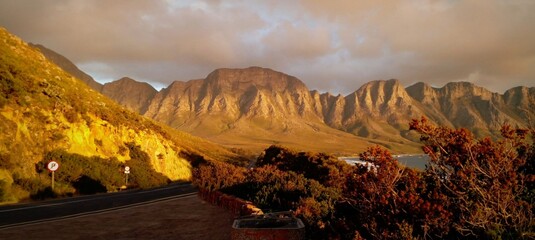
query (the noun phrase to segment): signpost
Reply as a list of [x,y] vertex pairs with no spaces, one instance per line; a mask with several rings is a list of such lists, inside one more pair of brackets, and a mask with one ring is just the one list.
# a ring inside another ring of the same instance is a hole
[[125,166],[124,170],[125,176],[125,186],[129,185],[128,184],[128,175],[130,172],[130,168],[129,166]]
[[47,169],[52,172],[51,179],[51,187],[53,191],[54,189],[54,172],[59,169],[59,164],[55,161],[50,161],[47,165]]

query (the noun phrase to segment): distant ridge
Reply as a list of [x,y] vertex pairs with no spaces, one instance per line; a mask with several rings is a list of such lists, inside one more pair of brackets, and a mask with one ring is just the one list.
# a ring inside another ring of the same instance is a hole
[[124,77],[120,79],[109,83],[104,84],[101,89],[102,94],[103,94],[121,103],[121,104],[129,109],[139,113],[145,112],[150,102],[154,96],[158,91],[149,84],[144,82],[139,82],[128,77]]
[[[19,38],[0,28],[0,176],[0,203],[4,201],[15,201],[30,197],[31,191],[45,188],[44,182],[48,173],[38,169],[53,156],[58,162],[67,163],[62,166],[65,171],[80,177],[94,170],[93,182],[108,181],[109,175],[92,168],[93,164],[101,160],[113,165],[107,166],[114,168],[133,159],[142,160],[142,164],[137,164],[137,174],[148,173],[140,176],[149,179],[155,176],[146,172],[153,171],[170,180],[188,181],[191,177],[192,163],[202,159],[226,161],[241,159],[238,155],[216,144],[152,121],[124,108],[115,102],[90,88],[87,84],[69,74],[50,61],[36,48],[30,46]],[[57,178],[59,188],[68,192],[76,191],[72,185],[78,178],[70,179],[64,175]],[[76,168],[83,165],[80,159],[86,159],[90,167]],[[112,183],[120,187],[123,181]]]
[[50,49],[49,49],[42,45],[38,44],[30,44],[29,45],[38,49],[45,55],[47,59],[59,66],[65,71],[77,78],[81,80],[93,89],[97,91],[101,91],[102,85],[94,80],[91,76],[82,71],[73,63],[69,59]]
[[[504,122],[516,126],[527,126],[529,119],[535,119],[535,88],[515,87],[502,94],[494,93],[482,87],[466,82],[451,82],[440,88],[435,88],[420,82],[405,88],[397,79],[370,81],[346,96],[310,91],[303,82],[295,77],[268,68],[250,67],[242,69],[217,68],[203,79],[174,82],[157,93],[138,82],[129,81],[131,91],[125,91],[123,87],[112,88],[113,85],[124,84],[124,79],[109,83],[104,94],[146,116],[174,127],[231,147],[250,147],[259,150],[271,143],[281,143],[304,149],[308,146],[313,150],[336,152],[355,152],[370,144],[380,144],[398,152],[412,152],[418,149],[419,137],[407,130],[410,120],[424,116],[434,122],[445,126],[468,129],[480,136],[497,136],[499,128]],[[340,143],[344,137],[358,145]],[[334,139],[331,144],[325,143],[330,137]],[[355,136],[345,135],[344,131]]]

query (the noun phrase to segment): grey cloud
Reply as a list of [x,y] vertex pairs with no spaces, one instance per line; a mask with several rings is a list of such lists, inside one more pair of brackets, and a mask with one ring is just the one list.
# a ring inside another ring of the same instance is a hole
[[312,88],[327,91],[349,93],[369,80],[396,78],[406,85],[421,81],[440,86],[449,81],[471,81],[498,92],[517,85],[535,86],[535,32],[533,28],[535,5],[532,1],[472,0],[432,0],[394,1],[361,0],[269,2],[265,1],[153,1],[143,0],[129,1],[73,0],[60,1],[0,0],[0,24],[27,41],[42,44],[68,57],[97,78],[107,79],[125,76],[166,84],[174,80],[184,80],[203,77],[217,67],[245,67],[253,65],[268,67],[296,76]]

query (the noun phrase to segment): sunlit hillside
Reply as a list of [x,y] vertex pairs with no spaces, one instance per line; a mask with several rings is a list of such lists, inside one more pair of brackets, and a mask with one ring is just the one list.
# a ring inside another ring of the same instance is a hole
[[[127,164],[136,165],[153,175],[170,180],[189,180],[191,176],[191,165],[189,160],[204,158],[228,161],[236,158],[236,155],[221,147],[206,141],[155,123],[123,108],[65,72],[49,61],[36,49],[9,33],[0,27],[0,202],[12,202],[31,197],[48,186],[49,173],[43,170],[43,163],[52,159],[60,162],[60,168],[57,173],[59,180],[57,190],[62,194],[77,194],[78,190],[70,184],[77,181],[83,176],[88,177],[106,187],[108,191],[120,186],[121,182],[105,182],[106,171],[119,172]],[[103,163],[96,167],[93,162]],[[133,158],[141,161],[137,165]],[[71,164],[73,168],[67,169]]]

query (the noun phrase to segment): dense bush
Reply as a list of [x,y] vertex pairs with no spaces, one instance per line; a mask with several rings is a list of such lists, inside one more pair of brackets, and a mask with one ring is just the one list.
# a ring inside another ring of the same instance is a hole
[[429,193],[423,180],[422,174],[412,169],[402,167],[391,155],[388,151],[379,147],[372,147],[360,155],[360,159],[371,163],[376,167],[369,170],[365,167],[356,168],[348,178],[344,191],[344,201],[338,204],[337,217],[344,220],[342,228],[337,232],[346,233],[345,237],[351,237],[356,230],[359,236],[369,239],[391,239],[421,237],[443,238],[448,231],[448,222],[452,214],[441,206],[440,197]]
[[352,167],[345,163],[330,155],[322,153],[298,152],[300,153],[295,152],[283,147],[277,146],[271,146],[262,153],[256,162],[257,166],[274,165],[280,170],[285,171],[292,171],[303,175],[307,178],[317,180],[323,185],[331,187],[342,188]]
[[[87,157],[77,154],[68,153],[63,150],[55,150],[47,153],[42,161],[36,165],[36,171],[42,175],[51,175],[46,169],[46,164],[52,160],[56,161],[60,164],[60,168],[55,175],[56,182],[65,184],[74,188],[76,194],[91,194],[101,192],[115,191],[125,184],[125,176],[123,172],[125,166],[128,165],[132,169],[129,178],[129,187],[135,187],[146,188],[164,185],[169,182],[169,179],[161,174],[154,171],[150,162],[149,156],[136,145],[128,142],[127,147],[130,151],[130,155],[131,159],[123,163],[114,158],[109,159],[105,159],[98,157]],[[49,184],[48,179],[45,183],[40,178],[36,179],[20,179],[16,183],[20,185],[26,190],[34,194],[44,193]]]
[[238,184],[244,182],[245,178],[246,169],[244,168],[221,162],[205,162],[195,168],[193,171],[193,180],[196,185],[201,188],[210,191],[220,190],[224,188],[228,188]]
[[424,144],[424,152],[430,156],[431,161],[425,172],[425,181],[431,190],[437,194],[445,196],[440,203],[452,213],[451,231],[458,236],[469,237],[481,237],[515,239],[525,237],[535,237],[535,221],[533,209],[533,190],[534,176],[533,165],[535,160],[534,145],[527,138],[529,131],[525,129],[515,129],[505,124],[501,130],[502,140],[494,141],[487,137],[479,140],[474,139],[472,133],[465,129],[454,129],[432,126],[425,118],[411,121],[410,127],[422,135],[421,139]]
[[202,163],[194,173],[195,183],[204,189],[217,190],[249,200],[265,210],[293,210],[307,225],[308,237],[316,239],[332,238],[351,239],[460,239],[529,239],[535,237],[534,200],[534,176],[535,146],[527,137],[531,131],[504,126],[501,130],[504,139],[494,141],[488,138],[476,139],[466,129],[452,129],[433,126],[424,119],[411,121],[410,128],[421,135],[424,151],[432,159],[424,172],[402,167],[388,151],[379,147],[372,147],[360,155],[361,160],[369,162],[375,167],[369,169],[363,166],[349,166],[326,154],[297,153],[281,147],[271,146],[258,159],[256,168],[251,170],[222,163]]
[[[124,184],[124,176],[121,171],[123,164],[115,159],[105,159],[97,157],[87,157],[77,154],[68,153],[62,150],[55,150],[46,154],[43,160],[37,165],[37,172],[49,174],[46,168],[46,164],[52,160],[56,161],[60,164],[60,168],[55,175],[56,182],[64,182],[72,185],[79,193],[89,191],[86,189],[97,188],[100,186],[104,186],[105,188],[103,192],[108,191],[114,191]],[[76,184],[82,178],[89,178],[95,180],[95,186],[91,186]],[[84,188],[75,188],[77,185]]]
[[153,167],[150,161],[150,157],[146,152],[142,151],[141,147],[132,143],[128,143],[126,144],[130,152],[130,160],[125,163],[127,165],[132,169],[131,173],[129,175],[129,184],[135,187],[146,188],[161,186],[166,184],[170,182],[170,179],[160,173],[155,172]]
[[219,190],[224,193],[230,194],[246,200],[252,201],[255,205],[269,212],[293,210],[306,223],[309,234],[314,234],[318,237],[327,237],[325,228],[330,222],[336,201],[340,196],[338,189],[326,187],[315,180],[305,178],[304,175],[289,171],[282,171],[271,165],[269,165],[249,170],[242,167],[238,167],[225,163],[218,162],[218,163],[211,162],[200,166],[194,173],[194,181],[196,185],[204,189],[211,190]]
[[52,198],[58,195],[52,191],[50,185],[50,179],[48,178],[45,179],[40,177],[38,178],[24,178],[14,177],[14,183],[21,188],[29,193],[29,197],[34,200],[41,200],[49,198]]

